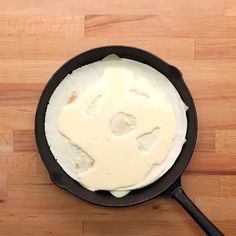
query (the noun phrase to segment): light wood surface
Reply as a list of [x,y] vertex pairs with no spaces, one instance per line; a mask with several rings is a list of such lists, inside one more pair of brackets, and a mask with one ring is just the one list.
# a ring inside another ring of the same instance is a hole
[[136,235],[165,235],[169,236],[186,235],[192,236],[205,235],[177,203],[170,199],[158,198],[137,206],[119,209],[99,207],[82,201],[53,185],[50,180],[36,149],[33,132],[35,108],[42,89],[49,78],[58,67],[71,57],[87,49],[102,45],[117,44],[131,45],[146,49],[180,68],[196,102],[199,121],[199,135],[196,150],[192,160],[183,177],[183,185],[186,191],[208,217],[214,221],[227,235],[236,235],[236,87],[236,0],[230,0],[169,0],[165,1],[157,0],[121,0],[117,1],[103,0],[60,0],[56,1],[16,0],[0,0],[0,169],[0,236],[23,235],[81,235],[85,236]]

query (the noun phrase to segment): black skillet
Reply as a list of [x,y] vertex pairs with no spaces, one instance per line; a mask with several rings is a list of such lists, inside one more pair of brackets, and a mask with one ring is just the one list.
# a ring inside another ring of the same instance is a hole
[[[36,140],[39,152],[53,182],[58,186],[67,190],[77,197],[92,203],[105,206],[117,207],[134,205],[151,199],[161,194],[168,195],[177,200],[207,234],[213,236],[223,235],[223,233],[215,226],[206,217],[194,204],[186,195],[181,186],[181,176],[192,156],[196,142],[197,136],[197,117],[194,103],[191,95],[183,79],[181,72],[176,68],[150,53],[143,50],[131,47],[121,46],[108,46],[93,49],[78,55],[67,62],[56,71],[47,84],[43,91],[38,104],[35,121],[35,132]],[[46,109],[50,98],[55,89],[64,78],[68,74],[79,67],[102,59],[109,54],[115,54],[122,58],[126,58],[138,61],[149,65],[165,75],[178,91],[182,99],[189,108],[187,112],[188,124],[186,139],[187,140],[177,160],[168,172],[162,177],[152,184],[142,189],[132,191],[123,198],[116,198],[106,191],[102,191],[92,192],[83,187],[66,174],[57,162],[51,152],[46,139],[44,126]]]

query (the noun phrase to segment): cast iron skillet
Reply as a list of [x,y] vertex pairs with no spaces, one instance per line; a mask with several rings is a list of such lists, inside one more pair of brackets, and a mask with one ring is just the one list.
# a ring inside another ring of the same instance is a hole
[[[151,199],[162,194],[168,195],[176,199],[200,226],[204,230],[206,234],[214,236],[223,235],[223,233],[213,225],[186,195],[181,186],[181,176],[183,172],[190,160],[196,143],[197,135],[197,117],[194,103],[190,93],[183,79],[181,72],[176,68],[150,53],[140,49],[124,46],[105,46],[87,51],[73,58],[60,67],[51,78],[44,89],[40,98],[36,113],[35,124],[35,132],[36,140],[39,152],[53,182],[58,186],[67,190],[77,197],[92,203],[105,206],[113,206],[113,207],[134,205]],[[51,152],[46,139],[44,126],[46,109],[50,98],[55,89],[65,76],[77,68],[82,66],[102,59],[109,54],[115,54],[122,58],[126,58],[138,61],[147,64],[156,69],[166,76],[175,87],[185,103],[189,108],[187,112],[188,124],[186,139],[187,140],[177,160],[168,172],[162,177],[152,184],[142,189],[132,191],[123,198],[116,198],[106,191],[102,191],[92,192],[83,187],[66,174],[54,158]]]

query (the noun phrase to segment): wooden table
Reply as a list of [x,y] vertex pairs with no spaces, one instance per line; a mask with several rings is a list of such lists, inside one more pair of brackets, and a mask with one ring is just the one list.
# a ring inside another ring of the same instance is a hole
[[119,209],[107,208],[91,205],[76,198],[52,184],[36,149],[33,132],[35,108],[42,89],[52,74],[60,65],[73,56],[85,50],[101,45],[118,44],[137,46],[148,50],[180,68],[195,99],[199,117],[199,136],[196,151],[183,179],[183,186],[194,201],[227,235],[236,235],[236,60],[236,0],[186,0],[182,1],[140,0],[122,0],[118,1],[98,0],[37,1],[33,0],[0,0],[0,170],[0,236],[23,235],[82,235],[86,236],[107,235],[165,235],[169,236],[186,235],[190,236],[203,235],[200,229],[184,211],[171,199],[158,198],[134,207]]

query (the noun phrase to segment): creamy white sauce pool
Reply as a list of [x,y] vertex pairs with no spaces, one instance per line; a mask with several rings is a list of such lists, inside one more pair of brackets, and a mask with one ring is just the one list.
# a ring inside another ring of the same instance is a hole
[[[143,181],[154,164],[161,164],[166,158],[176,134],[176,120],[174,110],[161,91],[157,92],[142,79],[129,70],[125,70],[119,66],[119,61],[116,62],[117,66],[106,68],[101,79],[82,96],[78,100],[78,102],[71,103],[64,107],[59,117],[59,129],[62,134],[71,140],[71,142],[86,151],[94,162],[93,166],[87,171],[79,176],[81,183],[90,189],[97,190],[114,190],[139,184]],[[151,144],[149,145],[139,141],[141,137],[149,134],[149,139],[145,142]],[[158,137],[154,140],[149,140],[153,130],[157,130],[156,134]],[[124,132],[125,124],[129,125],[129,121],[133,127]],[[143,86],[136,87],[140,80]],[[117,119],[116,125],[112,120]],[[92,105],[95,109],[90,109]]]

